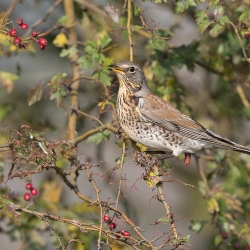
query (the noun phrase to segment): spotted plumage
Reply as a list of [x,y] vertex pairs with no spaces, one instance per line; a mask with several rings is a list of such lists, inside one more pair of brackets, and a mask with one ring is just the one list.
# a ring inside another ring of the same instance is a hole
[[[110,69],[116,73],[120,84],[117,99],[117,112],[120,126],[131,139],[147,147],[149,151],[158,151],[171,152],[173,156],[178,156],[183,153],[187,156],[203,148],[219,148],[227,150],[232,150],[248,154],[250,154],[250,149],[224,138],[205,128],[200,124],[176,109],[169,103],[153,93],[148,86],[142,69],[138,64],[128,61],[122,61],[113,65],[110,65]],[[189,159],[184,162],[190,162]]]

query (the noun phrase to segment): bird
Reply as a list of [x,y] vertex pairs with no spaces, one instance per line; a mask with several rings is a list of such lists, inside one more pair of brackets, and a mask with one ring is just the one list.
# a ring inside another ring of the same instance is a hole
[[177,157],[181,154],[185,154],[184,162],[186,166],[190,163],[192,154],[204,148],[220,149],[237,151],[246,154],[250,154],[250,148],[241,145],[219,135],[204,127],[199,123],[172,106],[171,104],[155,94],[151,91],[148,85],[142,68],[137,64],[131,61],[121,61],[111,65],[107,68],[116,73],[119,83],[119,88],[117,96],[117,102],[116,107],[118,120],[121,128],[131,140],[142,145],[147,148],[147,151],[154,152],[160,151],[166,154],[163,158]]

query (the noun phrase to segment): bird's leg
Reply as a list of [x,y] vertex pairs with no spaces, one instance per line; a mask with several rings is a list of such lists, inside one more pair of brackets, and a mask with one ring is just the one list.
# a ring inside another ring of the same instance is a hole
[[170,154],[166,154],[163,156],[157,159],[159,161],[170,158],[173,158],[174,156],[172,153]]
[[184,163],[185,165],[189,165],[191,161],[191,153],[185,153]]

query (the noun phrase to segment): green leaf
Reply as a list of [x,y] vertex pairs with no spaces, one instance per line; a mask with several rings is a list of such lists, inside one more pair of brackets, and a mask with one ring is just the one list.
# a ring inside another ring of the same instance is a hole
[[106,34],[101,38],[100,39],[100,40],[102,48],[105,48],[112,40],[108,34]]
[[250,18],[250,8],[249,8],[241,14],[239,18],[240,23],[241,22],[248,21]]
[[156,221],[163,223],[168,223],[173,219],[170,218],[162,217],[160,218]]
[[107,141],[109,138],[111,134],[111,131],[107,130],[103,130],[105,131],[99,132],[97,133],[88,137],[87,142],[90,143],[100,144],[103,141]]
[[71,46],[67,49],[63,49],[60,54],[59,56],[62,57],[66,57],[70,58],[76,54],[78,50],[77,49],[76,45],[73,45]]
[[61,24],[65,25],[71,22],[71,20],[67,15],[63,15],[65,16],[60,17],[58,21],[59,24]]
[[191,224],[192,223],[190,227],[191,230],[197,233],[200,233],[206,223],[204,220],[191,220]]
[[210,19],[203,19],[202,21],[198,23],[198,30],[199,30],[201,34],[207,29],[210,24],[214,23],[215,22],[208,20]]
[[214,245],[217,246],[221,243],[223,239],[222,239],[221,235],[216,235],[214,239]]
[[221,16],[218,20],[218,22],[222,25],[226,25],[224,24],[230,23],[230,21],[228,17],[224,15],[225,16]]
[[211,29],[209,33],[212,37],[217,37],[221,32],[222,34],[223,29],[224,31],[224,26],[220,25],[222,24],[216,23],[212,29]]

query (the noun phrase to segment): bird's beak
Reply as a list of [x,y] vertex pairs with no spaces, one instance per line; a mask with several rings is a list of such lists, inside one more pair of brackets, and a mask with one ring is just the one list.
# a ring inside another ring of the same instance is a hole
[[110,65],[109,64],[108,69],[116,73],[125,73],[124,70],[119,67],[115,65]]

